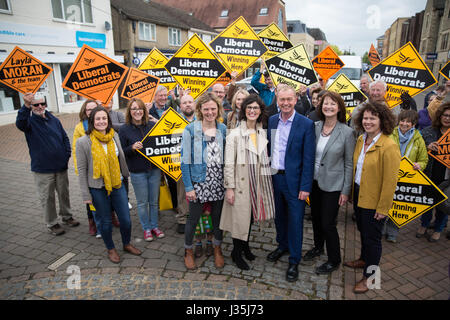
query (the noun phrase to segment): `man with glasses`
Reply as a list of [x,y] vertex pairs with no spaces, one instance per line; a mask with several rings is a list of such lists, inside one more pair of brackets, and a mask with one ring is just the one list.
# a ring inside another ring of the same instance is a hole
[[218,83],[217,83],[212,86],[212,93],[214,93],[219,99],[222,103],[223,108],[225,113],[224,117],[224,121],[226,121],[227,117],[227,114],[232,110],[231,107],[230,103],[225,99],[226,95],[225,88],[222,84]]
[[41,94],[26,93],[23,98],[25,104],[19,109],[16,121],[17,128],[25,133],[26,140],[28,145],[31,162],[31,171],[33,171],[39,198],[44,211],[44,220],[50,233],[54,235],[60,235],[66,232],[58,222],[58,217],[56,212],[55,191],[57,192],[59,203],[59,216],[61,216],[63,224],[73,227],[79,226],[79,222],[74,219],[71,212],[69,195],[68,162],[71,155],[71,148],[69,139],[59,120],[45,109],[47,106],[46,97]]

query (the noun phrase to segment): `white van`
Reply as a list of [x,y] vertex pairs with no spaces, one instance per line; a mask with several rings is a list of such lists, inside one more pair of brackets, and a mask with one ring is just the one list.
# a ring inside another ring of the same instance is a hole
[[327,83],[328,87],[336,79],[339,74],[344,73],[352,82],[360,90],[360,79],[363,74],[363,70],[362,57],[358,56],[343,55],[338,57],[344,62],[344,66],[329,79]]

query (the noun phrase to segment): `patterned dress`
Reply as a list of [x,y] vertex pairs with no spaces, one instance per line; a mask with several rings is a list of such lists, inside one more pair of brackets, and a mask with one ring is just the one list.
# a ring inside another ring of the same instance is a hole
[[223,164],[221,157],[220,147],[214,137],[205,136],[207,140],[207,162],[206,177],[204,182],[194,182],[194,185],[193,185],[197,198],[196,202],[202,203],[223,200],[225,191],[224,187]]

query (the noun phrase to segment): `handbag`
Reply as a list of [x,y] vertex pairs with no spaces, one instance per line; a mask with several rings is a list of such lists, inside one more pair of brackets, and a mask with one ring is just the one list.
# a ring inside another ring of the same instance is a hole
[[173,205],[171,196],[167,181],[165,175],[162,175],[161,180],[160,188],[159,201],[159,210],[162,211],[173,209]]

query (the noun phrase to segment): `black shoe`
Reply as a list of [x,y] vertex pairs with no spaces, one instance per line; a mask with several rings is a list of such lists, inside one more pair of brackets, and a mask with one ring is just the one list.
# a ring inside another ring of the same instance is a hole
[[312,261],[314,258],[319,256],[324,253],[323,249],[321,250],[320,250],[315,247],[314,248],[308,251],[307,252],[303,258],[304,261]]
[[289,264],[289,267],[286,273],[286,280],[289,282],[293,282],[297,281],[298,277],[298,264]]
[[338,269],[340,264],[340,263],[335,264],[330,262],[327,262],[315,269],[316,274],[328,274]]
[[178,224],[177,229],[177,233],[182,234],[184,234],[185,230],[185,224]]
[[237,250],[234,248],[231,253],[232,261],[236,264],[239,269],[244,270],[249,270],[250,268],[243,258],[242,257],[242,252],[239,250]]
[[280,258],[286,253],[289,251],[284,251],[278,248],[272,252],[267,256],[267,260],[271,262],[275,262]]
[[245,243],[243,246],[243,251],[246,259],[250,261],[252,261],[256,259],[256,256],[250,251],[249,244],[250,243],[246,242]]

